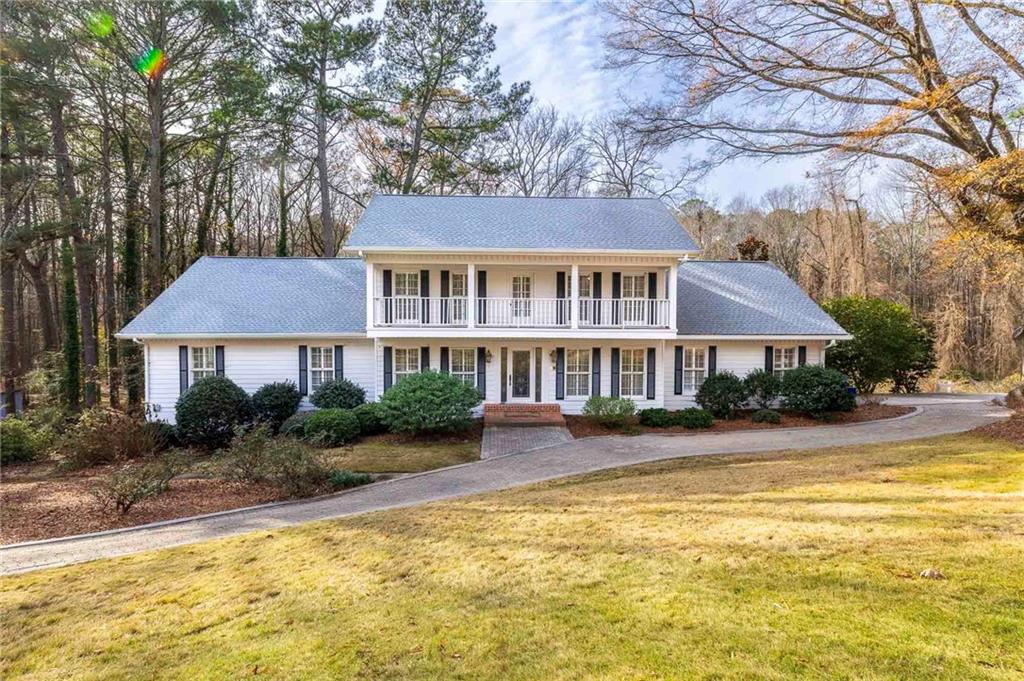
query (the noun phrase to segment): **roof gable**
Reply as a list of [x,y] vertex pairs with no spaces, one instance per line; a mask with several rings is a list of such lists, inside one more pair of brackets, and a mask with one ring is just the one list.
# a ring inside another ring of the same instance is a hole
[[463,250],[498,249],[502,250],[663,251],[679,253],[695,252],[700,249],[662,202],[656,199],[592,198],[542,198],[474,196],[378,195],[373,198],[355,227],[345,247],[349,250],[370,249]]

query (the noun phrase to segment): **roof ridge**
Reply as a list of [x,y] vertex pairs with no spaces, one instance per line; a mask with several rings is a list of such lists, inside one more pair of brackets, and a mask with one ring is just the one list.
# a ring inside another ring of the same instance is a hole
[[360,256],[335,256],[331,257],[317,256],[263,256],[241,255],[204,255],[200,259],[251,260],[259,260],[263,261],[280,260],[310,260],[321,261],[350,260],[361,260]]

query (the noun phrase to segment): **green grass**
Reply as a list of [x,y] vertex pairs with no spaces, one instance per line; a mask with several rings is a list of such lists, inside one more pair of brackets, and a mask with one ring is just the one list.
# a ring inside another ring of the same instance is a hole
[[[1024,670],[1024,450],[978,437],[960,436],[894,445],[684,460],[614,471],[462,500],[296,527],[4,579],[0,584],[0,676],[7,678],[235,678],[256,673],[262,678],[646,679],[651,678],[1022,678]],[[949,578],[940,582],[917,577],[926,568],[937,567]]]
[[351,447],[338,448],[325,452],[325,458],[331,466],[360,472],[375,473],[395,472],[406,473],[418,472],[478,460],[480,456],[480,441],[431,443],[427,442],[393,443],[378,441],[357,442]]

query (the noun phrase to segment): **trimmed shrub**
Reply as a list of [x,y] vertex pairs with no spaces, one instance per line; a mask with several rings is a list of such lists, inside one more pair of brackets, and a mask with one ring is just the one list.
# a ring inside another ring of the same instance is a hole
[[167,424],[150,423],[116,410],[98,407],[84,411],[76,422],[65,434],[58,449],[62,467],[73,470],[97,465],[146,457],[166,450],[170,445],[167,434]]
[[384,420],[384,416],[383,409],[379,403],[373,402],[360,405],[352,410],[359,422],[361,435],[365,436],[378,434],[387,432],[387,426]]
[[210,448],[224,447],[230,441],[237,426],[250,424],[253,418],[252,401],[242,388],[224,376],[211,376],[196,381],[176,402],[176,418],[179,437],[184,444]]
[[304,428],[305,439],[322,446],[338,446],[346,444],[358,439],[360,432],[359,420],[351,410],[334,408],[317,410],[305,421]]
[[735,411],[745,403],[749,396],[746,386],[743,381],[730,372],[720,372],[705,379],[696,393],[695,400],[701,407],[711,412],[714,417],[721,418],[731,418]]
[[171,479],[185,468],[178,457],[165,455],[158,459],[139,464],[129,464],[116,469],[98,482],[90,491],[105,509],[112,509],[123,515],[139,502],[167,491]]
[[406,377],[385,392],[380,402],[383,421],[393,433],[409,433],[453,432],[468,429],[472,424],[472,409],[482,401],[479,391],[450,374],[427,371]]
[[223,462],[224,475],[230,479],[248,483],[260,483],[273,485],[290,497],[310,496],[326,489],[331,472],[308,446],[293,438],[281,437],[273,438],[268,424],[261,424],[247,432],[239,431],[232,441],[232,445]]
[[650,408],[639,411],[638,415],[640,424],[648,427],[665,428],[673,425],[671,414],[667,409],[661,408]]
[[321,409],[353,409],[365,402],[365,390],[348,379],[326,380],[316,389],[310,399],[311,404]]
[[311,410],[296,413],[286,419],[282,424],[278,432],[283,435],[301,438],[305,436],[305,423],[315,412]]
[[844,411],[852,411],[856,405],[855,397],[848,388],[849,383],[846,377],[838,371],[819,366],[802,366],[786,372],[782,382],[783,403],[785,407],[814,417],[820,417],[831,412]]
[[632,400],[621,397],[599,396],[592,396],[586,402],[583,409],[583,415],[593,419],[602,425],[609,428],[623,428],[636,413],[636,405]]
[[691,407],[675,412],[671,416],[673,425],[681,426],[688,429],[699,429],[708,428],[712,426],[714,418],[711,412],[703,409]]
[[760,409],[752,413],[751,420],[756,423],[762,423],[777,424],[781,423],[781,414],[777,411],[770,409]]
[[38,432],[26,421],[17,417],[10,417],[0,420],[0,464],[6,465],[12,463],[32,460],[44,449],[46,438]]
[[766,410],[771,408],[779,396],[781,389],[781,380],[771,372],[767,372],[762,369],[756,369],[747,374],[744,381],[749,397],[758,408]]
[[334,489],[346,489],[367,484],[372,482],[373,478],[368,474],[339,469],[331,472],[328,479],[329,485]]
[[292,381],[285,381],[266,384],[260,387],[252,396],[252,400],[255,418],[258,422],[269,423],[275,432],[280,429],[281,425],[290,417],[295,414],[301,401],[301,396],[298,389]]

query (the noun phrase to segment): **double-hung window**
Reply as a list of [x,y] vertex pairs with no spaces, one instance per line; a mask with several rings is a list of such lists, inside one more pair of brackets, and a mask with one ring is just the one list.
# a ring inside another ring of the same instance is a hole
[[646,284],[647,274],[622,274],[622,294],[624,313],[624,319],[626,323],[642,324],[646,318],[647,304],[644,300],[646,296]]
[[782,375],[787,371],[796,367],[797,361],[797,351],[796,347],[791,346],[789,347],[775,347],[773,361],[773,373],[778,376]]
[[591,311],[592,287],[592,274],[581,274],[579,277],[578,294],[580,310],[579,318],[581,322],[585,323],[590,322],[593,316]]
[[394,377],[396,383],[405,377],[420,372],[420,348],[394,348]]
[[683,375],[683,390],[687,392],[695,392],[703,382],[707,374],[706,355],[706,348],[697,348],[685,347],[684,352]]
[[394,301],[396,321],[405,322],[414,322],[419,320],[420,312],[420,304],[419,300],[420,290],[420,272],[394,272]]
[[530,299],[532,296],[532,276],[526,275],[516,275],[512,277],[512,291],[513,305],[512,307],[513,317],[520,318],[530,317],[531,313]]
[[216,375],[215,346],[194,346],[190,348],[191,356],[191,379],[190,384],[194,384],[198,380],[207,377]]
[[464,383],[471,386],[475,386],[476,382],[476,348],[452,348],[450,351],[450,373]]
[[586,397],[590,395],[590,379],[591,349],[567,349],[565,359],[565,392],[568,397]]
[[624,397],[638,397],[643,398],[645,394],[645,349],[621,349],[620,354],[620,394]]
[[334,376],[334,360],[333,347],[318,347],[314,346],[309,348],[309,362],[311,389],[314,391],[327,381],[333,380]]

